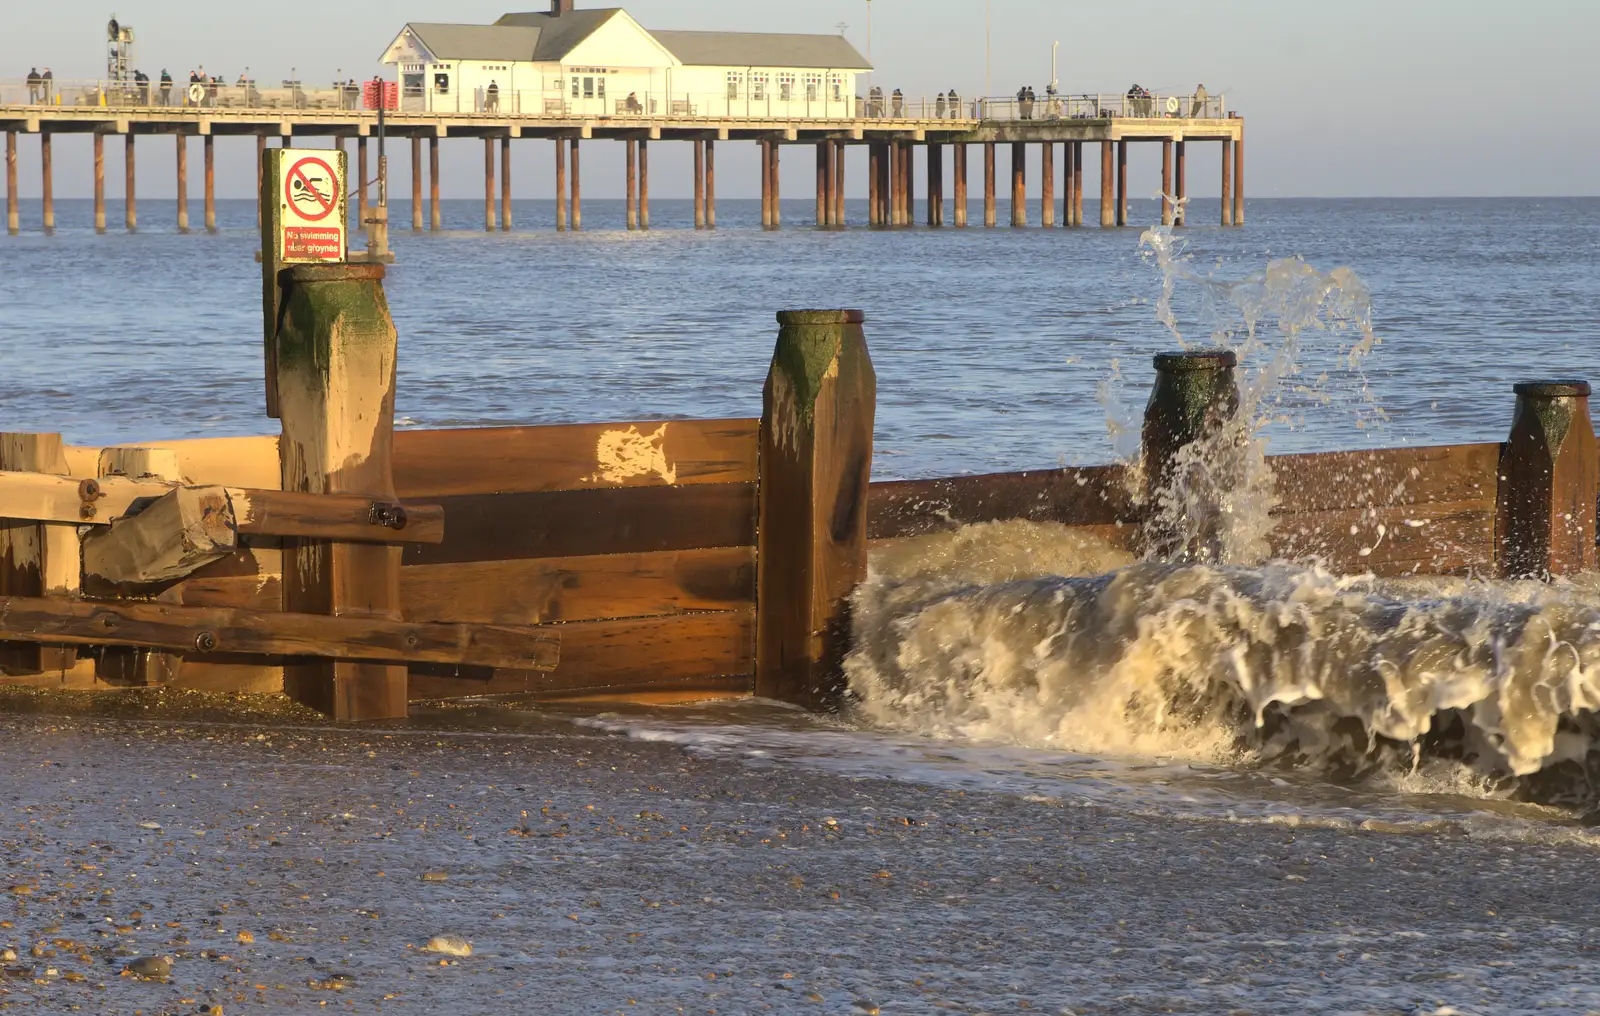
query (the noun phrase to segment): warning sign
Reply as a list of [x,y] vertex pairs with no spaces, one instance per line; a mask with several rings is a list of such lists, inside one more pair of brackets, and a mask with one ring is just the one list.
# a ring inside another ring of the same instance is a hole
[[344,153],[337,151],[312,151],[284,149],[277,153],[274,191],[278,197],[277,238],[280,263],[340,262],[345,260],[348,242],[345,218],[346,163]]

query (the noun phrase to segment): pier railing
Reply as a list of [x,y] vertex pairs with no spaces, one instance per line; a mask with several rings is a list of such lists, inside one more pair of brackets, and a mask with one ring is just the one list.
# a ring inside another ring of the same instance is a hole
[[[881,95],[837,96],[830,89],[801,86],[756,88],[747,85],[721,92],[632,92],[627,94],[507,89],[493,92],[483,88],[444,95],[403,91],[396,112],[416,114],[615,119],[799,119],[916,121],[951,120],[972,122],[1083,119],[1222,119],[1228,114],[1224,95],[1166,94],[1139,95],[1095,93],[1045,95],[1039,98]],[[159,82],[61,81],[30,83],[24,79],[0,79],[0,106],[93,107],[140,110],[193,109],[228,111],[299,110],[355,111],[365,109],[361,82],[312,87],[296,81],[174,82],[168,87]]]

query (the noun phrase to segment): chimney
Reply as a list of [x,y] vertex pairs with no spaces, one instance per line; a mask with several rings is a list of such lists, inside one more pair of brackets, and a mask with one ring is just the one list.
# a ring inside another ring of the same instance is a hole
[[574,0],[551,0],[551,5],[550,16],[555,17],[559,17],[564,13],[573,11],[574,7]]

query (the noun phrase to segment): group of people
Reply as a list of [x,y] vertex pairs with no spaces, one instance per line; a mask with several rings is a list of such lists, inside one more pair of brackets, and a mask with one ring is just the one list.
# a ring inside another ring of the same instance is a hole
[[[874,86],[868,93],[866,115],[871,118],[889,117],[900,120],[906,116],[905,97],[898,87],[886,97],[882,88]],[[947,93],[939,93],[934,104],[934,118],[960,118],[962,114],[962,100],[956,90],[952,89]],[[926,117],[926,110],[921,115]]]
[[47,104],[53,101],[53,75],[50,68],[46,67],[42,75],[36,67],[30,69],[27,79],[30,105]]
[[[1023,86],[1016,95],[1019,119],[1034,120],[1037,107],[1037,96],[1032,86]],[[1045,119],[1060,119],[1064,111],[1064,105],[1055,85],[1047,85],[1045,100]]]

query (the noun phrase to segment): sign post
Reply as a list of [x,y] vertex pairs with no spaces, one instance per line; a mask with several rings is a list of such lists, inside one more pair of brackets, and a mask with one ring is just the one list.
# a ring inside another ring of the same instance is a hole
[[267,149],[262,180],[261,207],[265,216],[262,259],[265,368],[267,416],[279,418],[275,343],[282,300],[281,274],[288,265],[339,263],[347,262],[348,236],[346,226],[347,157],[343,151],[283,149]]

